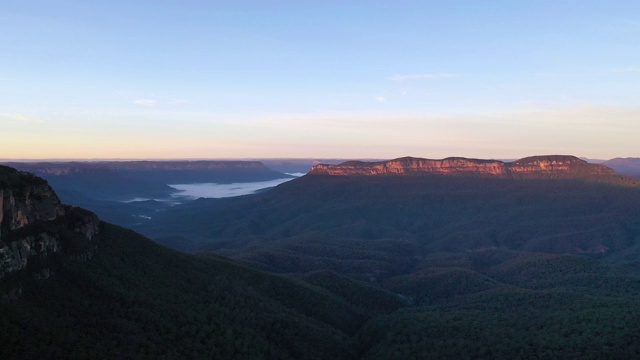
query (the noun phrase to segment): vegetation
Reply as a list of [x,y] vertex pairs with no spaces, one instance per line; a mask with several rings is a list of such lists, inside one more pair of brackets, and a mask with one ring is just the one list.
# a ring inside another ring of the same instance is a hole
[[563,253],[584,254],[590,257],[631,261],[637,257],[640,243],[640,188],[619,186],[578,180],[509,180],[439,176],[401,177],[354,177],[308,176],[281,185],[264,194],[226,199],[203,199],[168,209],[155,215],[153,220],[137,229],[171,247],[187,251],[207,250],[237,258],[273,271],[297,272],[291,265],[298,257],[305,271],[341,268],[338,272],[378,277],[381,273],[392,275],[409,272],[430,254],[441,252],[460,252],[499,249],[558,254]]
[[47,280],[33,280],[26,284],[21,298],[17,302],[0,304],[0,359],[23,358],[192,358],[348,358],[352,355],[350,335],[369,317],[365,308],[355,307],[331,293],[295,280],[258,272],[213,255],[199,256],[184,255],[161,247],[130,231],[104,224],[95,258],[89,261],[82,261],[63,255],[56,257],[55,275]]
[[[64,358],[269,359],[457,359],[500,358],[636,359],[640,354],[640,189],[570,180],[507,180],[437,177],[383,178],[314,177],[292,181],[266,193],[232,199],[200,200],[162,212],[145,231],[166,236],[161,239],[181,249],[211,250],[237,258],[233,260],[208,252],[186,254],[165,248],[132,231],[103,223],[98,236],[90,242],[57,222],[36,225],[19,231],[58,231],[62,251],[2,280],[0,291],[21,287],[21,296],[0,303],[0,359]],[[60,221],[73,221],[84,213],[77,208]],[[52,275],[47,279],[36,276],[46,268]],[[95,255],[90,259],[79,255],[89,250]],[[19,238],[29,234],[15,232],[8,238]]]

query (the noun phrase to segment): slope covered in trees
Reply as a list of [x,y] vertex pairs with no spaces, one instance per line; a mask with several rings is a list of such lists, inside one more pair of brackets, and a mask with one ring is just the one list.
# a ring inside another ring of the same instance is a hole
[[[316,176],[296,180],[265,193],[233,199],[201,200],[166,212],[161,223],[149,231],[177,231],[171,241],[187,240],[191,249],[209,249],[230,254],[251,267],[209,252],[186,254],[165,248],[130,230],[105,223],[87,233],[78,218],[93,218],[81,209],[68,209],[46,224],[34,220],[24,228],[4,227],[2,241],[13,242],[39,235],[42,230],[59,241],[59,248],[45,257],[32,257],[23,270],[13,270],[0,280],[2,295],[19,287],[20,291],[0,298],[0,359],[64,358],[154,358],[349,359],[500,358],[634,359],[640,357],[640,286],[638,189],[576,180],[507,180],[436,177],[366,178]],[[10,170],[3,188],[26,189],[30,186],[46,187],[45,181]],[[47,198],[13,196],[30,204]],[[18,217],[2,216],[15,222]]]

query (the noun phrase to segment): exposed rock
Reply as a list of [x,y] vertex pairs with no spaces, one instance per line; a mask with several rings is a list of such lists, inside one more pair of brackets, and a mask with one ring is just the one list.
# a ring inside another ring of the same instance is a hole
[[[65,250],[77,257],[90,258],[95,247],[89,243],[99,231],[99,220],[95,214],[78,208],[63,205],[53,190],[45,181],[30,174],[21,172],[4,166],[0,166],[0,280],[11,273],[26,269],[34,259],[45,260],[52,254]],[[76,249],[63,249],[63,243],[70,233],[86,239],[87,244]],[[51,269],[43,268],[34,273],[35,278],[46,279],[51,275]],[[14,297],[20,293],[10,289],[11,293],[7,296]]]
[[469,159],[458,157],[454,157],[436,160],[407,157],[381,162],[371,162],[351,161],[336,165],[328,165],[320,164],[313,167],[309,173],[311,175],[333,175],[356,176],[387,175],[408,175],[431,174],[487,176],[502,178],[571,178],[585,176],[619,176],[616,172],[603,165],[591,164],[574,156],[560,155],[551,155],[549,156],[533,156],[507,163],[496,160]]
[[64,215],[64,208],[58,198],[50,187],[45,184],[15,189],[10,188],[0,189],[0,225],[3,229],[16,230],[35,222],[52,220],[59,216]]
[[407,157],[391,160],[371,163],[358,161],[351,161],[336,165],[328,165],[320,164],[313,167],[309,173],[313,175],[319,174],[338,175],[381,175],[404,174],[433,173],[445,174],[454,173],[479,173],[495,175],[501,175],[505,173],[505,163],[495,160],[483,160],[454,157],[436,160]]

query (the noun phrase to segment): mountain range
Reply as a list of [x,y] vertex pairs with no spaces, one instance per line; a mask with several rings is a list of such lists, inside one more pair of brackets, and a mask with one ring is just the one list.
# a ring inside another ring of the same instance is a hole
[[640,158],[615,158],[610,160],[603,162],[603,164],[622,174],[638,177],[640,177]]
[[226,199],[201,199],[157,211],[151,220],[135,228],[158,242],[183,251],[170,250],[134,232],[102,221],[86,210],[62,204],[51,187],[39,177],[0,166],[0,264],[0,314],[0,358],[254,358],[383,359],[436,358],[563,358],[571,359],[637,358],[640,354],[640,185],[639,180],[570,156],[553,155],[505,162],[456,158],[433,160],[412,158],[315,166],[308,174],[261,193]]
[[256,161],[219,161],[201,160],[199,161],[95,161],[55,162],[10,162],[4,164],[14,167],[19,170],[33,173],[47,180],[56,190],[57,195],[66,203],[74,204],[89,209],[99,215],[102,219],[125,226],[130,226],[139,223],[160,210],[171,206],[173,202],[157,200],[172,200],[172,195],[177,193],[177,189],[170,186],[176,184],[253,182],[294,177],[275,171]]

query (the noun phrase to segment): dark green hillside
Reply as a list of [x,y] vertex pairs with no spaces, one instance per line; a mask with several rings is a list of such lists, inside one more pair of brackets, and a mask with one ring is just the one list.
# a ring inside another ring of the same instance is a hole
[[437,304],[492,290],[505,288],[569,292],[588,295],[640,299],[640,274],[637,270],[625,265],[619,265],[582,255],[563,255],[497,250],[487,250],[479,252],[450,254],[444,253],[431,254],[425,258],[421,265],[408,274],[387,278],[382,285],[389,291],[403,295],[414,305]]
[[266,193],[238,198],[201,200],[160,213],[141,231],[179,250],[210,250],[245,260],[253,265],[274,271],[296,272],[296,258],[300,259],[300,272],[335,268],[338,272],[367,276],[383,273],[397,274],[409,271],[420,263],[426,255],[437,252],[460,252],[499,249],[531,252],[581,254],[596,258],[632,259],[640,253],[637,246],[640,242],[640,188],[566,179],[554,180],[515,180],[441,176],[399,177],[318,176],[304,177],[281,185]]
[[172,206],[170,202],[164,202],[144,199],[168,199],[178,191],[168,185],[173,184],[198,183],[228,183],[262,181],[292,177],[270,169],[256,161],[82,161],[80,162],[41,162],[27,163],[13,162],[8,164],[20,170],[30,172],[47,180],[64,203],[83,207],[99,215],[101,219],[121,226],[130,227],[143,222],[161,208]]
[[[212,254],[193,256],[162,248],[128,230],[104,224],[96,241],[98,246],[93,260],[81,261],[61,254],[56,257],[53,275],[47,280],[30,280],[19,299],[9,303],[0,303],[0,358],[7,359],[55,358],[265,358],[269,359],[306,358],[418,359],[423,358],[571,358],[591,359],[610,358],[631,359],[638,356],[640,336],[640,297],[639,274],[629,269],[614,267],[584,256],[517,253],[500,251],[454,254],[432,254],[425,262],[434,266],[419,269],[424,276],[413,293],[401,279],[389,279],[388,289],[406,294],[405,298],[423,306],[408,309],[389,292],[351,280],[333,272],[314,272],[302,276],[306,283],[253,270]],[[535,284],[536,279],[547,280],[546,285]],[[591,284],[582,280],[588,276]]]
[[75,193],[94,200],[111,201],[129,200],[137,197],[141,198],[166,197],[176,190],[152,178],[142,179],[143,180],[127,178],[100,162],[63,162],[59,163],[8,163],[6,164],[17,169],[35,174],[47,180],[58,192],[70,194],[61,199],[67,203],[75,203]]
[[512,289],[499,289],[442,304],[408,309],[375,319],[364,328],[359,338],[362,359],[634,359],[640,356],[640,305],[637,300],[595,297],[558,291],[550,292],[540,292]]
[[130,230],[101,222],[89,211],[62,205],[46,182],[31,175],[0,167],[0,200],[3,207],[0,230],[0,359],[64,358],[237,359],[637,359],[640,355],[640,194],[637,188],[573,180],[521,180],[436,176],[388,177],[305,177],[258,195],[216,200],[201,200],[169,209],[156,218],[147,231],[166,235],[163,240],[186,249],[210,250],[234,256],[246,265],[210,252],[187,254],[165,248]]
[[[62,255],[56,257],[55,274],[47,280],[31,280],[24,289],[22,297],[11,303],[0,303],[0,359],[65,358],[252,358],[292,359],[307,358],[350,358],[353,354],[350,336],[372,315],[365,304],[343,300],[331,292],[297,281],[255,271],[213,255],[196,256],[181,254],[156,245],[133,232],[110,225],[103,224],[95,257],[91,261],[81,262]],[[392,304],[381,309],[379,305],[373,305],[375,314],[398,307]],[[389,303],[388,295],[380,294],[380,304]],[[369,291],[365,294],[375,304],[375,292]]]

